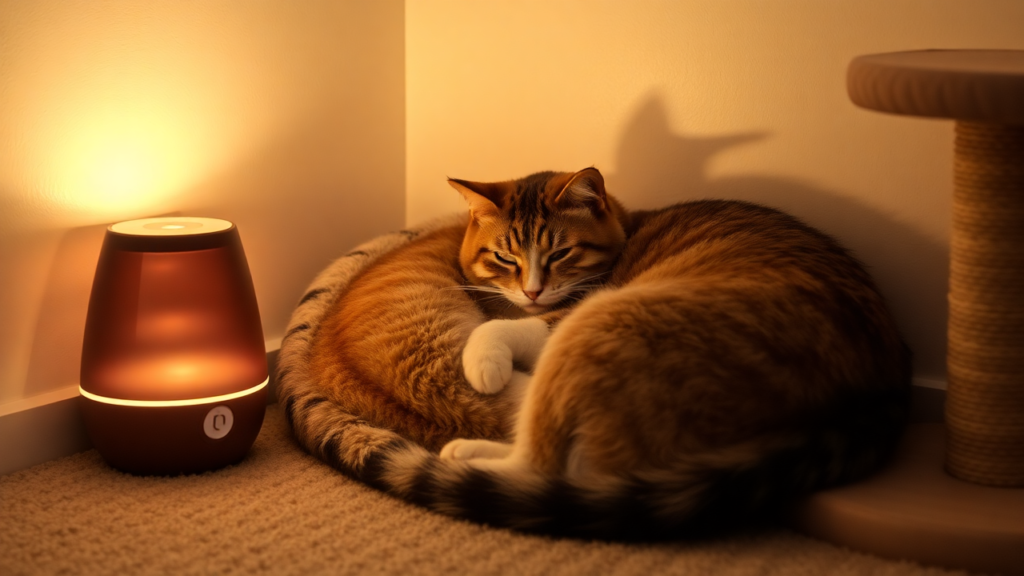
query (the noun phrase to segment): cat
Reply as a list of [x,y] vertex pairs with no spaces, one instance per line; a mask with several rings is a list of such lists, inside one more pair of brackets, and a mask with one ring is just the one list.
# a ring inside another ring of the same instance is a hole
[[[813,490],[858,479],[878,468],[890,454],[906,418],[911,373],[910,354],[875,284],[861,265],[832,238],[776,210],[743,202],[716,200],[688,202],[658,210],[627,213],[605,189],[601,172],[591,168],[574,173],[543,173],[506,183],[452,182],[470,200],[470,217],[459,254],[462,271],[473,286],[519,285],[507,298],[530,316],[472,320],[448,345],[447,354],[463,347],[464,378],[482,399],[519,404],[513,423],[451,439],[436,454],[423,446],[437,447],[353,417],[317,393],[287,392],[285,409],[303,446],[341,471],[400,498],[440,512],[493,525],[552,534],[622,539],[709,535],[779,514],[795,499]],[[552,257],[579,265],[600,261],[604,282],[573,306],[547,311],[568,298],[540,300],[558,290],[558,281],[542,272]],[[601,225],[610,242],[568,241],[545,242],[545,228]],[[526,190],[534,190],[530,217],[523,214]],[[572,200],[561,214],[550,211],[559,198]]]

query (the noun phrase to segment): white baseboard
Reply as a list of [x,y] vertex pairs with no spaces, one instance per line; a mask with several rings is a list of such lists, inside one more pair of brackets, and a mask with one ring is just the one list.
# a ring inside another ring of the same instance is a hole
[[86,434],[78,403],[77,387],[73,387],[74,397],[61,399],[14,412],[0,415],[0,445],[3,449],[0,453],[0,475],[6,474],[89,449],[91,444]]

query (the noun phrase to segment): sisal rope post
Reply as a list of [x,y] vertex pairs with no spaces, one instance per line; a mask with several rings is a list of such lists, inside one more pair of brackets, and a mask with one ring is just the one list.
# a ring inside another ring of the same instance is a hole
[[956,126],[955,181],[951,251],[948,340],[947,441],[946,470],[955,477],[978,484],[1009,487],[1024,486],[1024,126],[958,121]]

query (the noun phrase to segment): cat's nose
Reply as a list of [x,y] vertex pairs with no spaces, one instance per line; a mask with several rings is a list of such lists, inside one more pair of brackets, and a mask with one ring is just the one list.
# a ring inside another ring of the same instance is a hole
[[528,291],[524,290],[524,294],[529,298],[535,302],[543,290],[542,288],[541,290],[535,291]]

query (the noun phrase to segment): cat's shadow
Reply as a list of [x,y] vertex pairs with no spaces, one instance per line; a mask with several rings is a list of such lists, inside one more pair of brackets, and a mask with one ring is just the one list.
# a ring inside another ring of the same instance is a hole
[[922,234],[911,227],[849,196],[785,177],[750,175],[708,178],[708,161],[717,153],[735,146],[753,145],[772,136],[766,133],[749,133],[710,137],[695,137],[672,132],[665,105],[656,94],[645,100],[631,119],[620,140],[616,156],[617,172],[606,174],[607,188],[630,208],[651,208],[688,200],[707,198],[741,199],[781,209],[840,240],[871,272],[888,301],[904,335],[914,352],[916,376],[937,380],[945,380],[946,329],[949,247]]

